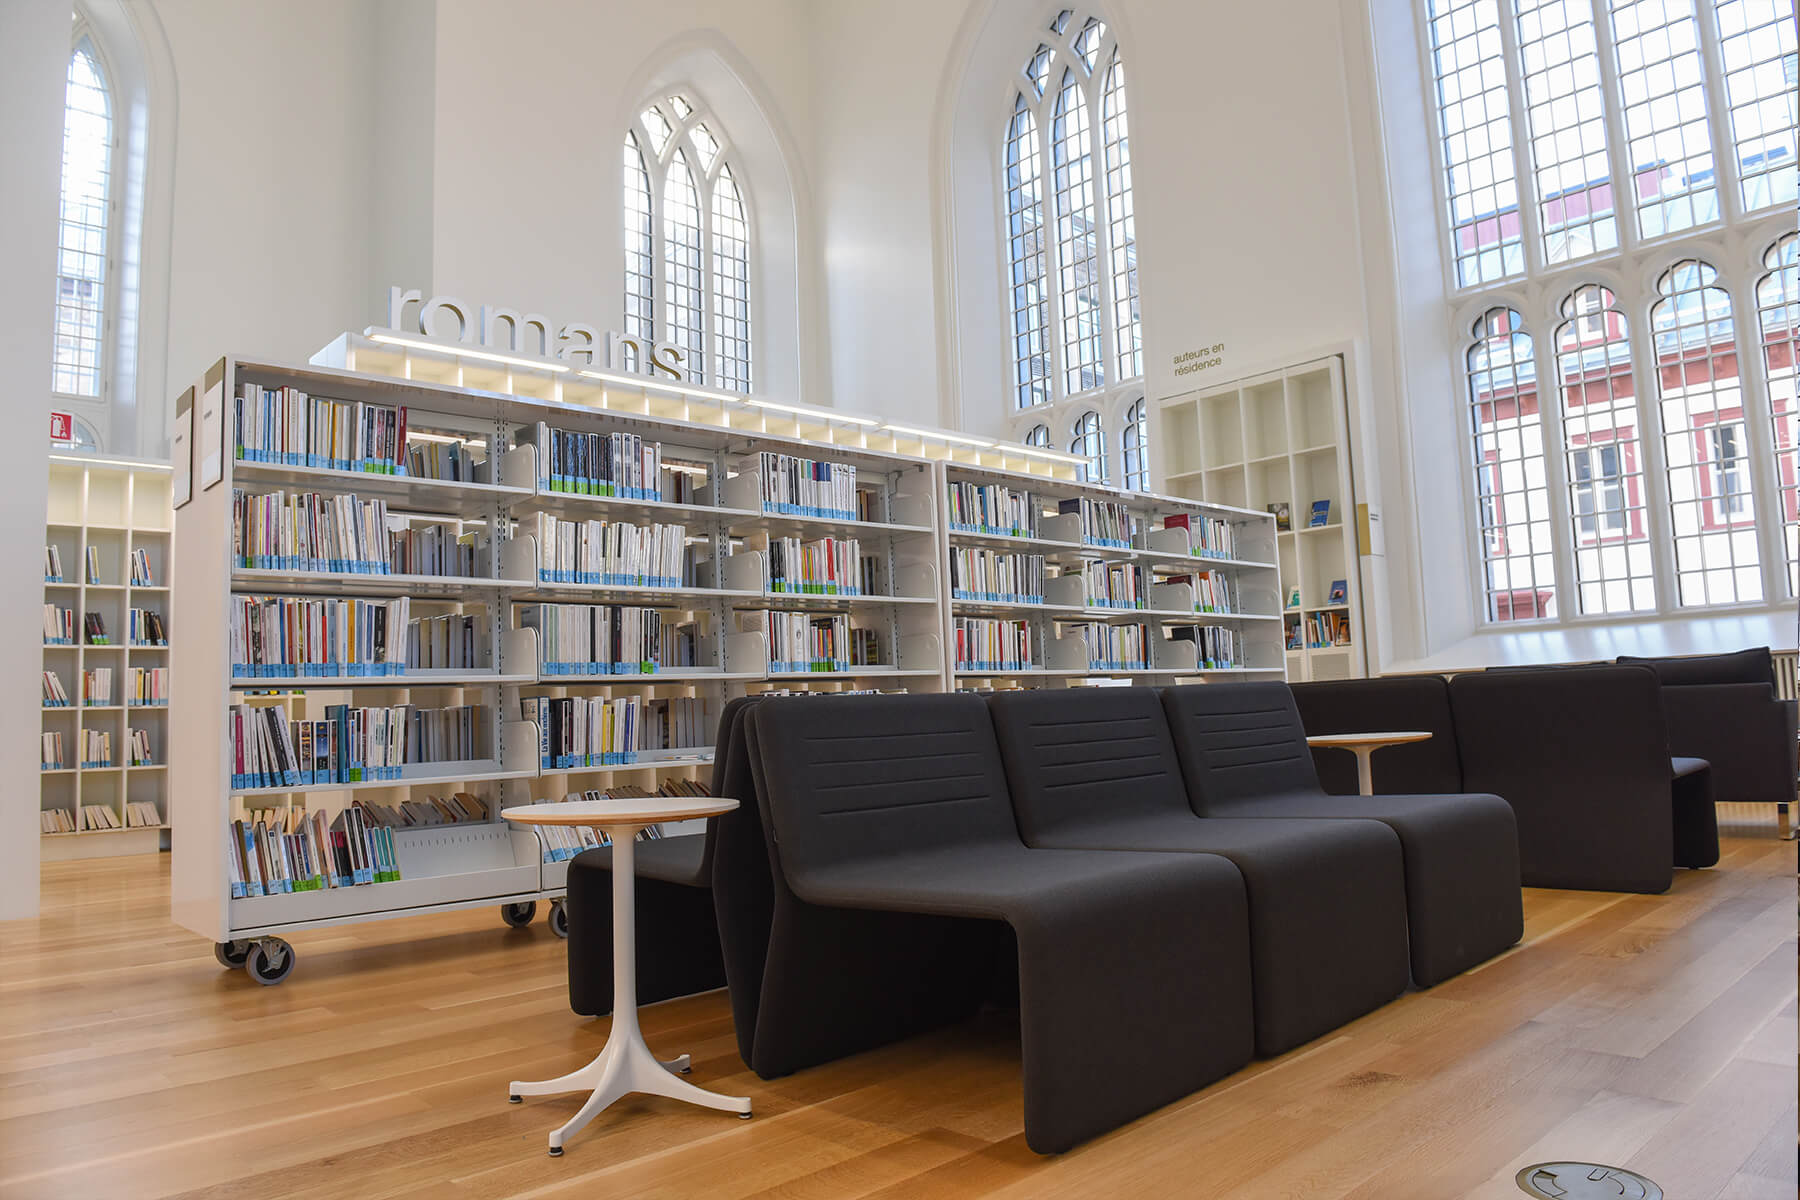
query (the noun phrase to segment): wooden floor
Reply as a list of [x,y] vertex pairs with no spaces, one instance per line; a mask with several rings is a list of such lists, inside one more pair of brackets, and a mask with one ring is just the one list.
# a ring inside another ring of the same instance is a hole
[[1388,1007],[1280,1059],[1265,1062],[1056,1160],[1033,1156],[1022,1142],[1016,1042],[997,1020],[923,1038],[774,1082],[758,1081],[738,1060],[722,992],[645,1010],[652,1047],[693,1054],[695,1083],[755,1098],[753,1122],[637,1097],[600,1116],[560,1160],[546,1157],[544,1135],[574,1112],[576,1096],[506,1104],[509,1079],[555,1076],[600,1048],[607,1023],[581,1021],[566,1009],[562,948],[543,924],[509,932],[490,911],[362,925],[295,936],[300,962],[288,984],[268,989],[213,964],[210,947],[167,921],[167,856],[46,865],[43,919],[0,927],[0,1197],[330,1197],[610,1197],[1225,1197],[1508,1198],[1520,1165],[1564,1158],[1625,1165],[1661,1183],[1671,1199],[1794,1197],[1796,1186],[1796,848],[1753,820],[1733,826],[1717,870],[1681,873],[1665,897],[1528,890],[1526,943],[1503,958]]

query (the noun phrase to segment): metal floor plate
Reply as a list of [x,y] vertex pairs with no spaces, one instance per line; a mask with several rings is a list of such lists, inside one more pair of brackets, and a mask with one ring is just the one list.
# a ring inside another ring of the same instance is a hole
[[1597,1164],[1569,1162],[1553,1162],[1527,1166],[1517,1173],[1515,1180],[1522,1193],[1545,1200],[1663,1200],[1664,1193],[1660,1186],[1649,1180],[1625,1169]]

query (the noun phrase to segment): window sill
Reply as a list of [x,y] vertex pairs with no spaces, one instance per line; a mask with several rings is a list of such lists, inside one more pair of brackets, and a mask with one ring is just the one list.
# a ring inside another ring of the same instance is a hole
[[1735,611],[1568,624],[1539,623],[1520,628],[1488,628],[1426,657],[1384,663],[1381,673],[1396,674],[1482,669],[1486,667],[1612,660],[1620,655],[1657,656],[1726,652],[1765,645],[1776,651],[1795,651],[1800,627],[1791,601]]

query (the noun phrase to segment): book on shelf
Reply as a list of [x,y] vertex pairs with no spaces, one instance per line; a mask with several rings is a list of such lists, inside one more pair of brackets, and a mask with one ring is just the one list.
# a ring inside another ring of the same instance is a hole
[[170,667],[141,667],[133,666],[128,668],[125,700],[128,707],[165,707],[169,704],[170,688]]
[[489,754],[486,705],[467,705],[428,710],[409,705],[360,707],[341,704],[326,706],[324,719],[290,720],[280,706],[232,704],[227,717],[232,755],[232,789],[239,790],[280,787],[301,788],[401,779],[407,765],[466,762],[486,759]]
[[1230,614],[1238,611],[1238,591],[1236,582],[1226,573],[1215,570],[1205,570],[1190,574],[1170,576],[1160,582],[1171,584],[1188,584],[1193,593],[1195,612],[1204,613]]
[[44,644],[51,645],[65,645],[74,643],[75,621],[73,610],[48,603],[44,604],[43,630]]
[[765,560],[765,589],[771,593],[842,596],[861,595],[858,539],[824,538],[808,541],[795,537],[770,536]]
[[527,697],[520,700],[522,717],[538,724],[541,768],[566,770],[635,764],[644,752],[684,748],[699,753],[710,749],[712,742],[710,706],[705,699],[692,697],[646,700],[638,696],[621,697]]
[[422,798],[407,799],[391,805],[365,800],[357,801],[366,822],[372,826],[392,829],[486,822],[489,818],[489,807],[486,801],[468,792],[456,792],[443,796],[427,795]]
[[60,552],[59,548],[53,544],[46,544],[45,549],[44,582],[49,583],[63,583],[63,571]]
[[408,619],[405,626],[405,652],[404,665],[407,670],[462,670],[469,671],[490,669],[493,661],[489,645],[488,626],[485,617],[471,613],[451,613]]
[[592,496],[659,501],[663,499],[662,445],[628,433],[587,433],[563,430],[539,423],[516,432],[515,445],[535,445],[539,487],[542,491]]
[[111,830],[123,828],[116,813],[109,807],[102,805],[83,805],[81,809],[82,831],[90,831]]
[[769,650],[768,670],[772,673],[837,672],[849,670],[852,665],[877,665],[855,662],[849,617],[843,614],[770,611],[762,613],[747,612],[738,614],[740,630],[764,632]]
[[85,582],[93,586],[104,583],[100,576],[100,550],[96,547],[90,546],[85,549]]
[[127,614],[127,644],[136,647],[163,647],[168,645],[167,633],[161,614],[153,609],[131,608]]
[[59,731],[46,731],[41,734],[41,770],[68,770],[66,755],[65,734]]
[[107,631],[104,616],[98,612],[87,612],[84,616],[83,627],[85,643],[89,645],[107,645],[112,643]]
[[113,705],[113,668],[95,668],[82,671],[82,705],[88,707],[104,707]]
[[149,828],[160,827],[163,823],[161,811],[153,801],[131,801],[126,804],[126,828]]
[[1223,558],[1235,559],[1239,557],[1235,528],[1226,519],[1189,513],[1178,513],[1165,516],[1163,523],[1165,529],[1179,528],[1187,530],[1189,535],[1189,554],[1198,557]]
[[741,470],[756,469],[760,477],[763,512],[811,518],[854,520],[875,518],[862,515],[869,510],[860,507],[856,484],[856,469],[854,465],[772,452],[761,452],[753,467],[747,463]]
[[1309,528],[1315,528],[1324,527],[1330,523],[1331,503],[1329,499],[1312,501],[1309,519]]
[[[587,850],[611,846],[611,839],[604,831],[588,826],[562,826],[540,825],[532,827],[539,838],[543,863],[555,863],[571,858]],[[591,801],[646,798],[654,796],[704,797],[712,795],[710,789],[704,781],[671,779],[662,781],[655,793],[634,785],[567,793],[562,799],[563,803]],[[639,831],[634,840],[641,841],[658,840],[664,836],[661,827],[654,825]],[[534,801],[534,803],[553,803],[557,801]]]
[[1323,611],[1309,614],[1307,618],[1307,644],[1310,649],[1319,649],[1351,645],[1350,625],[1347,614],[1335,611]]
[[75,809],[69,808],[54,808],[40,811],[40,829],[43,834],[62,834],[78,832]]
[[1047,575],[1045,556],[975,547],[951,546],[949,554],[951,596],[953,600],[998,603],[1043,604]]
[[451,482],[487,482],[485,454],[477,455],[471,447],[485,450],[485,443],[435,437],[425,441],[418,440],[416,436],[405,447],[404,474],[417,478]]
[[488,537],[479,532],[461,532],[448,525],[435,523],[388,531],[387,573],[458,578],[489,577]]
[[656,674],[660,669],[698,666],[698,628],[694,622],[667,622],[656,609],[618,605],[532,604],[514,606],[519,627],[537,630],[541,673],[551,675],[623,674]]
[[147,549],[137,548],[130,553],[130,569],[129,582],[134,587],[155,587],[155,581]]
[[960,618],[953,619],[956,669],[967,671],[996,670],[1034,670],[1036,663],[1033,631],[1028,621],[997,618]]
[[1290,610],[1298,610],[1301,606],[1301,593],[1298,585],[1292,585],[1287,591],[1285,607]]
[[527,526],[537,536],[540,581],[610,586],[680,587],[691,577],[685,526],[678,524],[636,524],[600,520],[568,521],[549,514],[538,514],[534,523]]
[[58,674],[53,671],[43,671],[43,706],[59,708],[70,706],[70,698]]
[[1032,538],[1038,537],[1041,505],[1029,492],[1016,490],[999,484],[980,485],[975,483],[950,481],[947,486],[949,514],[948,523],[951,530],[997,536]]
[[1244,666],[1243,655],[1244,644],[1241,632],[1232,628],[1217,626],[1180,626],[1171,629],[1169,635],[1172,640],[1193,642],[1196,647],[1196,666],[1200,669],[1211,670],[1236,669]]
[[83,769],[94,769],[109,768],[113,766],[113,745],[111,732],[102,730],[84,728],[80,731],[81,743],[80,764]]
[[1123,624],[1117,625],[1090,623],[1078,627],[1086,650],[1089,669],[1100,670],[1142,670],[1148,667],[1149,641],[1148,626],[1140,624]]
[[1346,603],[1347,597],[1347,584],[1345,579],[1336,579],[1330,584],[1328,595],[1328,603],[1333,605]]
[[149,731],[142,729],[130,729],[128,733],[129,766],[148,766],[155,765]]
[[1303,621],[1297,618],[1286,622],[1285,629],[1285,648],[1289,650],[1300,650],[1305,648],[1305,635]]
[[1082,542],[1089,545],[1117,548],[1128,548],[1131,544],[1133,528],[1130,512],[1125,502],[1099,500],[1087,497],[1061,499],[1058,505],[1059,514],[1079,514],[1079,519]]
[[1267,511],[1274,515],[1276,526],[1278,532],[1286,532],[1291,530],[1291,515],[1290,504],[1286,501],[1280,501],[1266,505]]
[[1093,561],[1086,564],[1082,570],[1084,585],[1085,605],[1089,607],[1132,610],[1146,608],[1149,580],[1146,569],[1136,564]]
[[372,824],[362,804],[351,803],[328,825],[322,812],[305,813],[291,830],[278,829],[263,821],[232,820],[227,841],[227,873],[232,899],[323,890],[398,881],[402,876],[391,828]]
[[385,474],[406,473],[407,410],[403,407],[311,396],[296,387],[267,388],[248,383],[241,384],[232,406],[235,458],[239,461]]

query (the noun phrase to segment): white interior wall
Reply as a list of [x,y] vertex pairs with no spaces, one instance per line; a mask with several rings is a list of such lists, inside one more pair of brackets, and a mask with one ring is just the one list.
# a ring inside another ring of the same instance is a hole
[[70,9],[56,0],[10,0],[0,6],[0,47],[5,47],[4,69],[0,69],[0,141],[8,167],[0,173],[0,257],[7,267],[0,275],[0,377],[14,382],[11,398],[18,435],[0,439],[0,477],[7,480],[6,504],[0,511],[0,560],[13,566],[0,574],[0,678],[11,682],[0,694],[0,776],[14,782],[0,791],[0,920],[32,917],[38,913],[38,769],[39,695],[36,680],[43,666],[38,614],[44,599],[40,576],[24,564],[40,560],[46,514],[47,470],[44,454],[48,419],[49,348],[51,344],[63,100],[69,53]]

